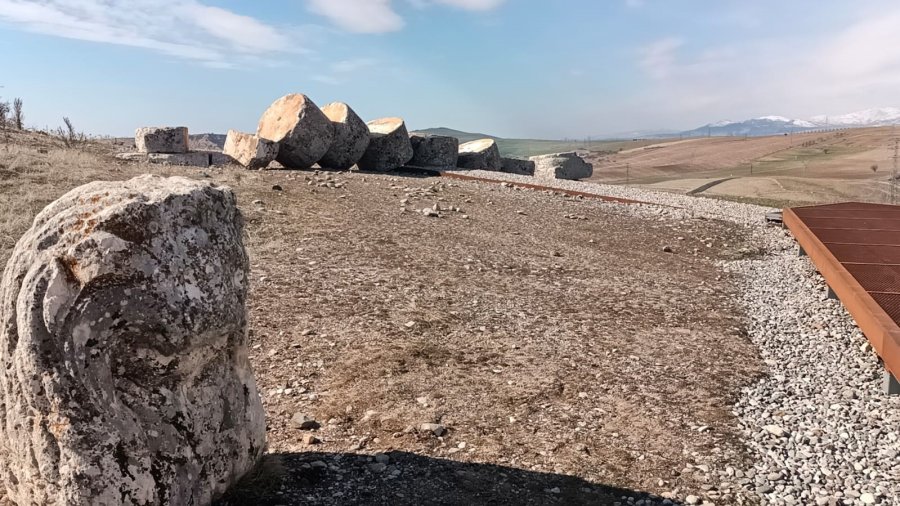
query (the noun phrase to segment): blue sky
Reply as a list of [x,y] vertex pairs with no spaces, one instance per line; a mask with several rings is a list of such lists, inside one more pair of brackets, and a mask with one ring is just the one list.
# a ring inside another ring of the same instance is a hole
[[96,134],[129,135],[140,125],[187,125],[195,133],[236,128],[252,132],[264,107],[285,93],[304,92],[320,105],[339,100],[349,103],[365,120],[394,115],[404,117],[411,128],[444,126],[511,137],[576,138],[651,129],[689,129],[711,121],[779,114],[799,118],[846,113],[869,107],[900,106],[900,3],[885,1],[859,1],[535,0],[0,0],[0,97],[24,99],[27,125],[56,127],[68,115],[79,129]]

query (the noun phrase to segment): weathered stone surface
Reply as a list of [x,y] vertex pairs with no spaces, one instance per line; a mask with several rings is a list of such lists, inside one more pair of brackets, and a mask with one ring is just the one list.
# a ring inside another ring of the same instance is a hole
[[357,164],[360,169],[372,171],[389,171],[402,167],[412,159],[414,154],[409,135],[404,122],[401,118],[392,117],[374,120],[367,123],[370,140],[367,150]]
[[323,157],[332,145],[334,134],[333,124],[310,98],[301,94],[289,94],[275,101],[263,114],[258,125],[257,135],[263,139],[270,140],[278,143],[277,161],[287,168],[300,169],[309,168]]
[[496,143],[493,139],[480,139],[460,145],[457,166],[461,168],[497,171],[501,171],[501,159],[499,149]]
[[261,138],[257,135],[241,132],[234,130],[229,130],[227,134],[223,150],[223,154],[230,157],[245,167],[251,169],[262,169],[269,165],[277,156],[279,148],[279,144],[273,141]]
[[211,151],[207,153],[209,153],[210,161],[210,166],[219,166],[228,165],[236,163],[236,160],[230,156],[227,155],[222,152]]
[[114,156],[120,160],[136,162],[143,162],[147,161],[148,157],[148,153],[132,152],[126,153],[119,153]]
[[451,168],[456,167],[459,153],[459,141],[456,137],[432,135],[411,134],[410,139],[414,152],[414,156],[409,165],[417,167],[422,167]]
[[563,179],[574,180],[587,178],[591,176],[593,171],[592,165],[586,162],[575,152],[562,153],[534,156],[529,159],[535,163],[535,169],[534,176],[546,179]]
[[204,152],[191,152],[187,153],[179,153],[175,154],[161,153],[148,153],[148,162],[152,164],[189,166],[202,167],[208,167],[210,159],[208,153]]
[[501,160],[501,171],[507,173],[532,176],[535,172],[535,161],[513,158],[503,157]]
[[125,182],[96,182],[74,189],[44,209],[17,244],[6,267],[0,290],[0,482],[10,500],[21,505],[207,504],[250,469],[262,455],[265,444],[265,420],[246,348],[248,261],[242,242],[243,222],[231,190],[187,179],[145,175]]
[[340,170],[347,170],[354,166],[363,156],[369,143],[369,132],[366,123],[346,104],[339,102],[334,102],[323,107],[322,111],[331,122],[334,130],[334,140],[330,148],[318,163],[321,167]]
[[137,151],[145,153],[186,153],[189,149],[189,136],[187,127],[145,127],[136,129],[135,142]]

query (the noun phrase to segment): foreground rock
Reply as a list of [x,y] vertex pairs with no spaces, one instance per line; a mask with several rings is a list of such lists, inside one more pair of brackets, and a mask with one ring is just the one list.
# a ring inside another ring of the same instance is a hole
[[535,172],[535,161],[503,157],[501,160],[501,171],[506,173],[533,176]]
[[335,102],[325,106],[322,111],[331,122],[334,130],[334,139],[330,148],[319,162],[320,167],[341,170],[347,170],[354,166],[364,154],[369,143],[369,131],[365,122],[346,104],[339,102]]
[[210,163],[210,157],[208,152],[189,152],[185,153],[170,154],[166,153],[150,153],[147,155],[149,163],[153,164],[170,165],[191,166],[196,167],[208,167]]
[[534,175],[539,178],[548,179],[558,179],[575,180],[588,178],[593,174],[593,169],[592,165],[584,161],[579,155],[573,152],[534,156],[529,159],[535,163]]
[[400,118],[391,117],[374,120],[367,123],[370,141],[365,153],[357,164],[360,169],[372,171],[389,171],[402,167],[412,159],[414,154],[411,142],[404,121]]
[[223,153],[236,161],[243,166],[250,169],[261,169],[266,167],[277,157],[278,149],[278,144],[272,141],[265,139],[253,134],[245,133],[234,130],[229,130],[227,134],[223,150]]
[[17,504],[208,504],[251,468],[264,452],[266,424],[246,349],[248,260],[242,242],[242,221],[232,191],[187,179],[144,176],[123,182],[94,182],[71,191],[43,210],[15,247],[4,273],[0,298],[0,486],[5,486],[8,499]]
[[187,127],[144,127],[136,129],[135,140],[136,148],[138,152],[147,153],[186,153],[189,149],[189,136]]
[[417,167],[454,168],[457,164],[459,152],[459,141],[456,137],[432,135],[413,134],[409,137],[415,154],[409,165]]
[[301,94],[289,94],[275,101],[264,113],[259,121],[257,134],[260,138],[273,141],[279,145],[276,160],[287,168],[304,169],[309,168],[323,157],[332,145],[334,134],[332,123],[311,99]]
[[459,154],[457,166],[461,168],[472,169],[478,169],[492,171],[501,171],[501,159],[499,149],[496,143],[493,139],[480,139],[462,144],[459,148]]

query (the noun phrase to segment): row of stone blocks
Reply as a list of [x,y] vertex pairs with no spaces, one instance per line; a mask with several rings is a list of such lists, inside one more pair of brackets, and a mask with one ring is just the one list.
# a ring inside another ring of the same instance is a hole
[[135,142],[139,152],[119,155],[123,159],[155,163],[200,166],[218,165],[234,161],[250,169],[262,169],[275,160],[288,169],[306,169],[318,164],[321,168],[343,170],[356,166],[362,170],[383,172],[405,167],[444,169],[476,169],[506,172],[555,179],[580,179],[592,176],[592,167],[574,152],[534,157],[528,160],[501,157],[496,140],[488,138],[460,144],[457,138],[447,136],[409,134],[403,120],[395,117],[377,119],[366,123],[346,104],[339,102],[331,103],[320,109],[310,98],[302,94],[289,94],[275,101],[262,115],[255,134],[229,130],[222,153],[188,152],[188,130],[184,127],[137,129]]
[[325,169],[346,170],[356,165],[360,170],[385,172],[403,167],[447,169],[455,168],[500,171],[551,178],[581,179],[592,175],[592,167],[574,153],[565,153],[522,160],[502,157],[494,139],[482,139],[462,144],[455,137],[409,134],[403,119],[395,117],[377,119],[366,123],[346,103],[334,102],[320,109],[310,98],[302,94],[291,94],[277,100],[262,114],[255,134],[229,130],[223,153],[247,168],[262,169],[274,160],[287,168],[306,169],[316,164]]

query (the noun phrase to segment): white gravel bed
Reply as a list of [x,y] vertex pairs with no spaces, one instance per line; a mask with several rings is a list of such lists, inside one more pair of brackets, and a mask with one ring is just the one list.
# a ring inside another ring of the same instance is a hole
[[[900,504],[900,397],[888,397],[882,392],[883,369],[868,342],[839,301],[827,299],[825,283],[807,257],[798,257],[796,244],[788,231],[764,225],[765,207],[632,188],[575,181],[545,181],[526,176],[484,171],[465,171],[467,175],[512,182],[529,183],[673,206],[679,209],[644,206],[616,206],[620,211],[660,218],[683,218],[689,216],[722,219],[752,228],[754,242],[768,252],[763,256],[725,263],[725,269],[739,275],[749,337],[758,348],[768,368],[767,376],[743,390],[734,407],[746,444],[755,463],[753,469],[722,471],[719,476],[709,476],[711,483],[743,488],[741,502],[781,505],[829,505]],[[703,501],[695,496],[688,503]]]
[[637,188],[580,181],[539,179],[535,177],[483,170],[461,170],[456,172],[465,175],[514,183],[537,184],[549,187],[641,201],[684,209],[694,216],[723,219],[741,224],[763,224],[765,213],[777,209],[708,198],[645,190]]
[[807,257],[800,257],[789,232],[771,228],[754,234],[771,248],[770,254],[762,258],[732,262],[726,268],[742,275],[742,298],[747,309],[749,338],[757,345],[768,368],[768,376],[743,391],[734,411],[741,423],[744,439],[757,459],[751,482],[746,484],[747,491],[760,495],[764,504],[836,505],[841,504],[900,504],[900,397],[887,397],[882,390],[883,369],[868,342],[839,302],[826,298],[826,286]]

